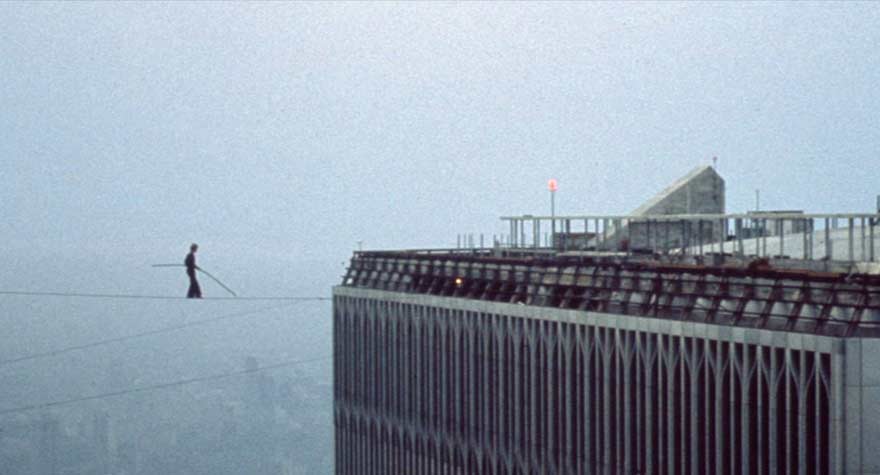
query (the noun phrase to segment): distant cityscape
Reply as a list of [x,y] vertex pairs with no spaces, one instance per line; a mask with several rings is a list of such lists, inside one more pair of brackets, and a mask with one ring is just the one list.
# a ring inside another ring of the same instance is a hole
[[[231,475],[235,474],[282,475],[328,474],[333,472],[330,376],[325,368],[303,366],[282,371],[256,372],[218,381],[194,384],[172,390],[127,396],[5,416],[0,421],[0,466],[4,475],[55,475],[94,474],[98,475],[195,474]],[[243,368],[256,368],[259,362],[255,357],[247,357]]]

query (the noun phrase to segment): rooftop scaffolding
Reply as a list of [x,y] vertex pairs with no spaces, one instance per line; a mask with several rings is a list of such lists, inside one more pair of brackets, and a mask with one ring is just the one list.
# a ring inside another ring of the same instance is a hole
[[498,247],[544,249],[563,252],[574,251],[645,253],[668,255],[700,255],[715,254],[747,257],[847,262],[852,263],[878,262],[880,247],[880,237],[876,229],[880,221],[880,213],[839,213],[821,214],[754,212],[742,214],[689,214],[633,216],[629,215],[524,216],[505,216],[500,218],[507,223],[509,234],[496,243]]

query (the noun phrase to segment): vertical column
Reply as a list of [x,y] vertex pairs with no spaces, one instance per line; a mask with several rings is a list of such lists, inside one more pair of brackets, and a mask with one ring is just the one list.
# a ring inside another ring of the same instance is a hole
[[823,460],[829,451],[829,447],[823,444],[822,440],[824,431],[830,432],[828,425],[832,423],[830,416],[827,422],[823,424],[822,417],[822,394],[823,382],[825,378],[823,366],[823,359],[821,353],[817,351],[812,351],[811,355],[814,361],[813,374],[808,376],[813,380],[812,400],[814,401],[813,408],[813,412],[806,416],[812,419],[812,428],[815,432],[812,445],[809,449],[808,457],[810,461],[810,466],[815,467],[812,472],[827,474],[827,472],[820,472]]
[[744,249],[742,235],[743,222],[742,218],[737,218],[734,220],[735,232],[735,236],[737,249],[736,249],[735,253],[740,255],[744,255]]
[[528,363],[529,371],[528,383],[529,401],[524,407],[528,416],[527,439],[529,442],[528,452],[531,461],[540,456],[536,442],[542,440],[538,431],[539,423],[538,418],[543,416],[540,412],[538,404],[538,392],[541,388],[538,371],[544,372],[544,368],[538,367],[538,361],[539,355],[537,342],[538,338],[537,331],[537,322],[531,321],[526,325],[524,338],[528,341],[529,355]]
[[807,412],[807,408],[806,404],[808,387],[806,369],[806,356],[809,350],[805,349],[801,349],[798,353],[799,363],[796,376],[798,380],[797,387],[798,402],[796,427],[790,428],[796,431],[797,435],[797,450],[798,470],[800,474],[806,474],[808,465],[807,462],[806,422],[806,418],[810,416]]
[[802,228],[802,244],[803,250],[802,255],[802,259],[806,260],[811,259],[808,250],[808,234],[810,227],[808,224],[809,220],[805,219],[801,222],[803,223]]
[[866,231],[866,220],[863,215],[860,219],[860,227],[859,225],[860,233],[860,254],[859,261],[867,261],[867,254]]
[[[421,432],[424,428],[423,409],[421,405],[424,382],[423,363],[421,314],[423,306],[419,305],[413,305],[412,310],[408,349],[410,354],[406,365],[412,369],[408,376],[407,381],[409,388],[409,395],[408,410],[410,422],[408,426],[409,435]],[[415,447],[416,441],[411,439],[411,448],[416,454]],[[412,463],[414,454],[409,454],[410,460],[408,467],[412,467]]]
[[574,338],[572,324],[566,324],[562,330],[562,342],[560,350],[562,361],[562,383],[563,391],[561,400],[563,405],[560,421],[564,426],[563,436],[565,445],[561,448],[563,455],[563,463],[559,468],[566,474],[577,470],[576,450],[574,446],[575,430],[574,426],[577,422],[575,406],[571,396],[574,383],[572,375],[576,367],[574,364],[572,351]]
[[677,401],[675,370],[676,365],[679,340],[676,336],[666,336],[662,343],[664,374],[665,380],[663,386],[665,388],[664,395],[665,410],[666,414],[665,420],[666,444],[667,458],[665,465],[668,471],[674,473],[678,470],[681,462],[678,451],[676,449],[676,442],[678,438],[677,430],[678,425],[674,408]]
[[468,345],[466,376],[467,387],[466,396],[468,402],[467,407],[467,425],[468,429],[466,442],[470,447],[485,448],[482,435],[484,407],[483,402],[488,395],[485,391],[481,391],[478,395],[476,390],[477,378],[482,377],[483,382],[489,380],[482,372],[483,366],[479,364],[482,352],[480,345],[482,339],[478,337],[483,315],[472,311],[469,317],[469,321],[465,328],[467,333]]
[[631,255],[634,244],[632,238],[633,233],[632,230],[632,219],[627,219],[626,221],[628,245],[627,246],[627,255]]
[[751,370],[753,363],[750,357],[749,345],[743,343],[741,361],[738,357],[738,363],[741,363],[741,367],[732,369],[739,372],[741,384],[739,398],[742,409],[740,417],[741,465],[743,475],[749,475],[751,466],[751,452],[756,448],[751,446],[750,441],[751,428],[750,425],[750,415],[755,411],[757,411],[757,407],[754,407],[749,395],[754,376],[754,374]]
[[397,373],[398,367],[398,360],[397,356],[399,339],[397,335],[397,318],[402,304],[398,302],[386,304],[383,317],[386,321],[383,326],[386,333],[386,362],[387,368],[385,372],[386,389],[380,421],[380,427],[385,437],[385,443],[383,449],[385,461],[383,465],[385,471],[395,472],[397,431],[396,424],[392,422],[402,420],[399,413],[400,407],[397,397],[402,381]]
[[425,387],[423,392],[424,396],[427,431],[430,432],[438,430],[439,410],[437,399],[437,394],[439,390],[439,363],[438,359],[439,353],[437,346],[438,334],[437,336],[439,321],[438,323],[435,317],[436,310],[432,308],[426,311],[424,323],[426,328],[426,346],[422,349],[422,353],[425,357],[425,361],[424,368],[427,370],[425,374],[426,381]]
[[797,393],[797,389],[794,385],[788,369],[793,367],[791,351],[790,348],[785,348],[785,360],[782,365],[783,377],[783,393],[785,399],[781,405],[784,407],[784,417],[783,421],[785,438],[781,442],[785,448],[783,465],[784,469],[784,473],[793,473],[793,452],[797,448],[792,446],[790,435],[795,428],[796,422],[793,417],[793,413],[794,409],[791,403],[791,393]]
[[653,220],[649,219],[647,221],[649,240],[652,253],[656,254],[658,251],[658,242],[659,238],[657,226],[657,222]]
[[592,343],[590,339],[592,331],[588,329],[584,331],[582,336],[583,340],[579,344],[578,349],[581,359],[581,366],[583,369],[583,376],[581,380],[581,386],[584,392],[583,423],[583,432],[582,451],[584,455],[584,462],[585,468],[581,473],[592,473],[592,470],[587,469],[595,466],[594,461],[597,455],[593,453],[592,446],[594,435],[593,430],[592,409],[594,402],[590,395],[594,386],[592,379]]
[[875,218],[868,218],[869,228],[869,261],[873,262],[875,259],[875,238],[874,234],[875,224]]
[[782,442],[777,439],[778,428],[785,415],[780,413],[780,402],[778,398],[779,388],[784,382],[780,380],[780,372],[784,370],[784,366],[778,356],[779,350],[775,347],[771,347],[769,354],[769,366],[767,375],[768,393],[768,418],[766,422],[768,429],[769,438],[766,442],[768,446],[768,458],[766,462],[771,474],[776,474],[779,463],[777,456],[778,450],[778,444]]
[[654,453],[662,449],[654,446],[654,435],[659,430],[654,425],[654,406],[653,401],[657,396],[659,391],[657,382],[654,377],[655,372],[654,368],[659,362],[658,352],[656,342],[658,335],[649,332],[645,334],[645,345],[642,349],[644,356],[645,366],[645,387],[644,391],[645,397],[645,447],[646,473],[651,474],[658,473],[662,470],[661,467],[653,465],[655,458]]
[[[618,329],[616,331],[618,338],[623,340],[618,349],[622,357],[623,363],[621,366],[623,374],[622,382],[623,403],[619,410],[622,410],[623,416],[623,428],[622,432],[623,438],[622,451],[623,467],[624,473],[632,473],[637,464],[632,443],[633,436],[631,427],[633,414],[632,415],[633,403],[631,399],[633,382],[630,373],[633,357],[632,353],[634,348],[632,332]],[[618,377],[618,382],[622,380]]]
[[681,220],[682,234],[682,241],[680,245],[682,255],[686,255],[690,253],[689,249],[691,240],[690,234],[691,228],[691,221],[687,220]]
[[695,426],[693,411],[695,407],[692,403],[693,386],[691,382],[692,377],[691,354],[690,338],[680,336],[676,345],[678,364],[677,374],[681,381],[677,387],[678,392],[677,401],[680,407],[680,416],[677,423],[676,435],[679,446],[678,465],[682,467],[681,473],[689,473],[695,469],[694,460],[694,453],[692,448],[695,432],[691,432],[691,428]]
[[762,217],[761,222],[760,240],[762,244],[762,254],[764,257],[768,257],[767,248],[767,219]]
[[726,361],[725,346],[723,342],[716,342],[716,350],[713,355],[715,360],[714,368],[715,368],[714,376],[715,392],[714,404],[715,432],[713,435],[715,439],[715,459],[716,467],[712,467],[716,472],[723,472],[722,466],[729,464],[729,461],[724,459],[724,450],[727,445],[727,437],[723,429],[725,425],[723,418],[726,409],[723,405],[724,398],[722,392],[724,387],[724,369]]
[[492,431],[491,438],[492,444],[495,448],[494,455],[496,461],[503,456],[506,457],[509,453],[509,446],[507,442],[511,434],[507,423],[510,419],[510,410],[507,405],[513,394],[510,388],[508,378],[512,371],[512,358],[508,352],[506,332],[504,322],[510,317],[499,315],[493,315],[492,328],[493,332],[490,338],[494,337],[497,360],[489,360],[497,376],[494,401],[498,402],[494,419],[489,427]]
[[854,220],[851,216],[848,219],[848,260],[851,262],[855,261],[854,252]]
[[[364,336],[364,359],[363,364],[365,369],[364,378],[360,381],[364,397],[362,401],[360,422],[361,428],[359,435],[359,445],[365,465],[370,473],[374,473],[373,466],[373,451],[370,443],[371,427],[369,415],[373,413],[375,399],[374,395],[377,384],[374,368],[375,354],[373,354],[373,346],[375,339],[373,324],[373,309],[375,305],[373,301],[367,300],[364,318],[365,329]],[[364,381],[373,381],[374,385],[368,385]]]
[[588,237],[590,230],[590,219],[585,217],[584,222],[584,226],[585,242],[592,242],[594,246],[595,250],[599,250],[599,241],[598,237],[594,232],[594,236],[591,241]]
[[453,416],[450,432],[453,440],[457,443],[461,443],[465,438],[468,432],[466,414],[467,401],[465,396],[466,392],[467,352],[466,327],[463,321],[469,317],[467,311],[457,311],[453,320],[452,359],[453,372],[451,381],[452,385],[451,400],[453,408],[452,412]]
[[701,218],[697,223],[698,231],[697,235],[698,247],[698,253],[701,257],[704,254],[703,249],[703,221]]
[[645,426],[645,380],[644,350],[642,344],[644,335],[641,331],[633,330],[633,359],[632,363],[635,367],[633,381],[635,393],[634,410],[633,416],[635,421],[633,425],[635,433],[635,440],[633,448],[633,472],[645,473],[647,457],[645,441],[647,437]]
[[609,334],[611,338],[610,345],[611,350],[609,354],[612,362],[612,378],[611,383],[612,399],[611,403],[612,411],[612,437],[611,441],[612,445],[612,451],[611,468],[615,473],[627,471],[623,468],[626,462],[624,455],[624,442],[623,438],[624,432],[621,422],[624,416],[625,407],[622,403],[623,397],[623,388],[621,383],[623,379],[622,369],[624,356],[622,355],[621,332],[619,328],[609,329]]
[[388,447],[384,420],[388,406],[387,401],[391,383],[388,373],[390,364],[389,357],[389,347],[388,310],[394,303],[379,301],[377,305],[377,311],[375,315],[376,335],[376,345],[375,349],[377,384],[377,396],[372,417],[373,425],[373,436],[378,436],[370,440],[377,457],[377,469],[380,474],[384,471],[388,456]]
[[674,223],[669,220],[664,220],[663,223],[664,232],[663,253],[668,255],[670,250],[671,245],[670,236],[670,229]]
[[340,372],[345,358],[341,350],[341,344],[343,336],[344,314],[342,308],[341,297],[334,296],[333,301],[333,312],[334,316],[333,325],[333,366],[334,418],[337,429],[334,432],[334,462],[336,467],[344,473],[344,460],[341,455],[345,449],[342,438],[348,428],[342,429],[342,423],[340,415],[343,404],[344,406],[342,381],[346,379]]
[[521,339],[523,336],[514,327],[514,323],[508,319],[508,328],[511,333],[511,344],[513,351],[512,367],[511,367],[513,402],[510,412],[510,420],[513,431],[512,450],[507,454],[512,458],[521,451],[521,442],[525,436],[522,430],[522,407],[524,403],[521,397],[523,372],[522,370]]
[[459,324],[462,311],[446,309],[448,316],[447,336],[444,340],[443,352],[446,356],[445,360],[447,367],[445,382],[446,386],[443,395],[444,405],[446,409],[444,431],[444,439],[446,444],[459,439],[460,423],[460,398],[459,389],[460,367],[459,334]]
[[830,218],[826,217],[824,221],[825,221],[825,260],[833,260],[833,243],[831,239],[831,225]]
[[541,242],[540,219],[536,218],[532,218],[533,243],[533,248],[537,248],[541,247]]
[[807,222],[809,232],[807,234],[808,238],[807,241],[808,255],[808,259],[812,260],[814,258],[814,254],[815,224],[815,218],[810,218]]
[[764,435],[764,428],[767,427],[767,421],[764,417],[767,402],[763,396],[764,389],[765,359],[765,350],[762,346],[758,345],[755,351],[754,371],[752,376],[757,396],[755,410],[757,415],[756,420],[756,447],[750,447],[753,452],[756,459],[755,467],[759,473],[765,473],[767,462],[765,458],[763,449],[766,445],[766,441]]
[[590,241],[588,237],[588,231],[589,225],[588,227],[589,220],[585,218],[583,221],[584,221],[584,241],[585,247],[588,247]]
[[614,461],[611,457],[611,446],[612,442],[611,423],[611,360],[613,352],[613,342],[610,334],[610,330],[606,328],[599,328],[597,332],[602,343],[601,351],[602,371],[602,453],[601,459],[604,466],[602,473],[608,475],[612,475],[612,469],[614,465]]
[[607,248],[607,244],[606,244],[608,237],[608,226],[609,220],[607,219],[603,219],[602,222],[602,237],[603,245],[604,243],[606,248]]
[[658,426],[654,429],[657,433],[658,446],[657,446],[659,465],[657,469],[659,473],[670,473],[672,459],[670,445],[670,432],[669,423],[670,419],[669,408],[669,389],[667,361],[667,349],[666,335],[657,335],[657,382],[655,394],[658,401],[657,407],[659,413],[657,417]]
[[560,389],[560,381],[558,376],[560,368],[556,365],[561,364],[554,356],[556,349],[556,338],[555,334],[557,330],[555,322],[544,322],[544,332],[542,336],[544,343],[544,382],[546,389],[544,393],[544,419],[542,435],[545,441],[544,448],[544,458],[545,466],[553,466],[557,461],[555,454],[557,449],[556,444],[558,442],[554,436],[557,430],[557,421],[553,415],[559,410],[554,394]]
[[[851,381],[847,379],[847,372],[851,371],[854,376],[860,373],[861,368],[850,367],[849,361],[853,366],[860,365],[861,355],[861,342],[855,339],[847,341],[836,341],[832,344],[831,361],[831,377],[829,395],[831,427],[830,434],[831,456],[829,463],[832,475],[843,475],[847,470],[847,452],[846,435],[848,431],[858,432],[860,428],[848,426],[846,409],[848,402],[847,393],[861,382],[857,380]],[[852,414],[856,418],[860,418],[861,414]]]
[[690,391],[684,396],[689,397],[690,419],[689,434],[683,437],[686,444],[690,444],[691,459],[690,460],[691,473],[695,474],[700,473],[701,465],[701,460],[706,457],[701,451],[700,447],[701,435],[699,424],[699,420],[704,416],[697,411],[701,404],[700,388],[699,384],[700,379],[699,375],[702,367],[702,355],[700,351],[700,347],[701,341],[695,337],[690,339],[690,345],[685,347],[685,353],[690,371]]
[[516,235],[517,237],[516,225],[516,221],[513,219],[511,219],[509,224],[510,230],[509,247],[513,248],[517,247],[517,242]]

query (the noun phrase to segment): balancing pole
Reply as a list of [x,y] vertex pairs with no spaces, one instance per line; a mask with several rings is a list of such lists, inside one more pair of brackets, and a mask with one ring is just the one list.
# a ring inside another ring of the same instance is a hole
[[[196,268],[196,269],[214,281],[231,294],[232,296],[237,297],[237,294],[215,277],[207,271],[199,267]],[[153,264],[152,267],[185,267],[185,264]]]

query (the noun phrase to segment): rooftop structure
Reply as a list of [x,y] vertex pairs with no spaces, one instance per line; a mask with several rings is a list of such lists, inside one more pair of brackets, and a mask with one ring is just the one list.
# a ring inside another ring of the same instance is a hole
[[664,215],[679,214],[723,214],[725,209],[725,183],[722,177],[710,165],[696,168],[644,203],[631,213],[632,216]]
[[723,213],[723,182],[711,168],[698,169],[637,210],[645,214],[621,216],[508,216],[510,234],[487,248],[356,252],[343,282],[334,289],[334,329],[337,473],[511,473],[879,473],[880,455],[870,447],[880,436],[880,363],[880,279],[875,228],[880,222],[879,214]]

